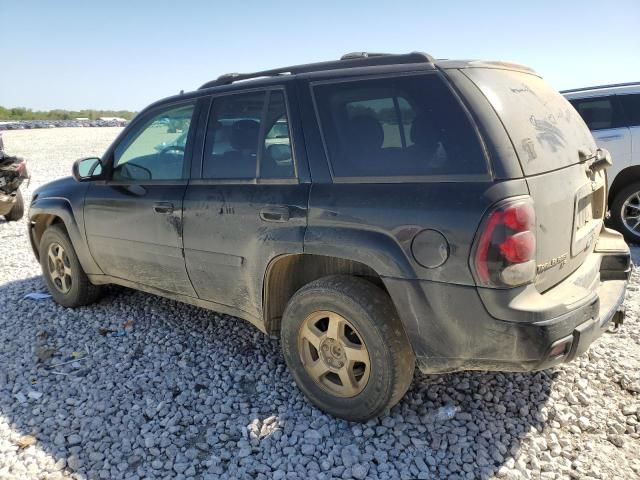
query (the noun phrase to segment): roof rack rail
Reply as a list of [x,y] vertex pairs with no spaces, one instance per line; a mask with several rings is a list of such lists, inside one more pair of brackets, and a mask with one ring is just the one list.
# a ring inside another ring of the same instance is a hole
[[631,86],[640,86],[640,82],[625,82],[627,83],[610,84],[602,85],[587,87],[574,88],[574,89],[561,90],[560,93],[569,93],[585,91],[601,89],[608,88],[622,87]]
[[434,58],[427,53],[419,52],[413,52],[406,54],[392,54],[361,52],[354,52],[343,55],[340,60],[312,63],[279,68],[249,73],[229,73],[221,75],[216,79],[203,84],[199,89],[204,89],[216,86],[225,85],[238,81],[262,77],[269,77],[290,74],[308,73],[309,72],[347,68],[401,64],[420,63],[434,63]]
[[341,59],[339,60],[345,60],[361,58],[365,58],[378,57],[387,55],[391,55],[392,54],[384,53],[362,52],[353,52],[345,54],[339,58]]

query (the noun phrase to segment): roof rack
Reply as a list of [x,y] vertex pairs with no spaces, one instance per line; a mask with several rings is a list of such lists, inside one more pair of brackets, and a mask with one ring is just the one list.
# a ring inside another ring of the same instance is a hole
[[570,89],[560,91],[560,93],[568,93],[585,91],[601,89],[608,88],[622,87],[631,86],[636,86],[640,85],[640,82],[627,82],[625,83],[612,84],[593,86],[589,87],[585,87]]
[[263,77],[269,77],[290,74],[297,74],[318,71],[358,67],[418,63],[434,63],[434,58],[427,53],[419,52],[413,52],[406,54],[393,54],[362,52],[354,52],[343,55],[340,60],[314,63],[284,67],[250,73],[229,73],[221,75],[216,79],[203,84],[199,89],[204,89],[216,86],[227,85],[237,81]]

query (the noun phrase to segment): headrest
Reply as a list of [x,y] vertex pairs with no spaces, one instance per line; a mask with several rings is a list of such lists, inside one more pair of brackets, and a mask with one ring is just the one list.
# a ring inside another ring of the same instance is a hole
[[246,119],[237,121],[231,126],[230,142],[233,149],[236,150],[248,150],[253,153],[257,152],[259,131],[259,122],[254,120]]
[[427,115],[422,114],[415,117],[412,123],[410,131],[410,140],[416,145],[427,148],[436,149],[439,141],[438,129],[431,118]]
[[289,144],[273,144],[268,147],[267,152],[268,157],[272,160],[276,162],[281,162],[292,158],[292,153],[291,148]]
[[349,129],[352,143],[360,150],[369,151],[379,149],[382,147],[384,140],[384,132],[380,123],[376,119],[369,115],[356,115],[349,121]]

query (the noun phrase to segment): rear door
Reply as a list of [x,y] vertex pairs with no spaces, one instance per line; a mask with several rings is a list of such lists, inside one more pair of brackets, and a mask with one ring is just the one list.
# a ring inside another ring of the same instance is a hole
[[234,307],[257,317],[261,317],[263,277],[270,261],[281,254],[302,253],[309,189],[308,177],[303,150],[295,146],[302,143],[295,109],[290,108],[291,91],[288,85],[228,93],[213,97],[205,129],[203,148],[192,170],[192,178],[186,192],[184,207],[184,242],[187,270],[199,298]]
[[[304,109],[307,146],[314,181],[309,204],[309,225],[305,238],[305,253],[332,256],[354,260],[369,266],[383,277],[404,277],[467,285],[474,282],[469,266],[469,257],[475,231],[473,226],[479,224],[483,213],[495,200],[487,193],[494,184],[481,142],[468,113],[440,73],[432,69],[419,72],[341,77],[328,73],[326,78],[314,78],[300,90],[311,93]],[[421,231],[434,240],[420,248],[430,259],[419,261],[414,255],[414,241]]]
[[469,68],[463,71],[481,90],[499,115],[516,150],[534,203],[536,212],[537,268],[536,286],[541,291],[545,291],[561,281],[578,268],[593,250],[603,223],[606,191],[604,171],[593,172],[589,167],[597,148],[593,138],[584,121],[566,99],[535,74],[521,71],[492,68]]
[[192,142],[181,139],[191,138],[191,121],[195,106],[193,100],[162,107],[137,120],[112,153],[113,168],[110,179],[104,183],[91,183],[86,194],[84,211],[86,233],[91,254],[104,273],[122,279],[170,292],[195,296],[186,271],[182,248],[182,203],[187,183]]
[[609,168],[608,173],[610,184],[620,171],[631,165],[632,149],[631,133],[625,120],[619,96],[614,95],[576,99],[570,99],[570,103],[574,106],[592,132],[598,146],[605,148],[610,152],[613,160],[613,165]]

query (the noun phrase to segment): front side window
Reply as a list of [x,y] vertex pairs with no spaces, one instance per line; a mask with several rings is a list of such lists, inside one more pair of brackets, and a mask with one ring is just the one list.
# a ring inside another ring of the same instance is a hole
[[626,122],[626,126],[633,127],[640,126],[640,94],[630,94],[626,95],[619,95],[618,97],[622,105],[625,114]]
[[278,91],[235,94],[214,99],[209,119],[203,163],[202,177],[208,179],[231,179],[278,178],[290,178],[294,176],[294,170],[288,122],[283,91]]
[[600,130],[604,129],[617,128],[622,126],[621,120],[615,105],[614,97],[602,97],[598,98],[591,98],[572,100],[570,102],[578,112],[591,131]]
[[315,85],[314,92],[318,113],[334,176],[339,177],[382,177],[397,176],[470,175],[487,173],[486,160],[478,138],[466,114],[457,100],[439,77],[435,75],[423,75]]
[[178,180],[184,178],[184,155],[194,107],[193,103],[172,107],[154,115],[147,121],[142,124],[123,140],[115,150],[113,180]]

